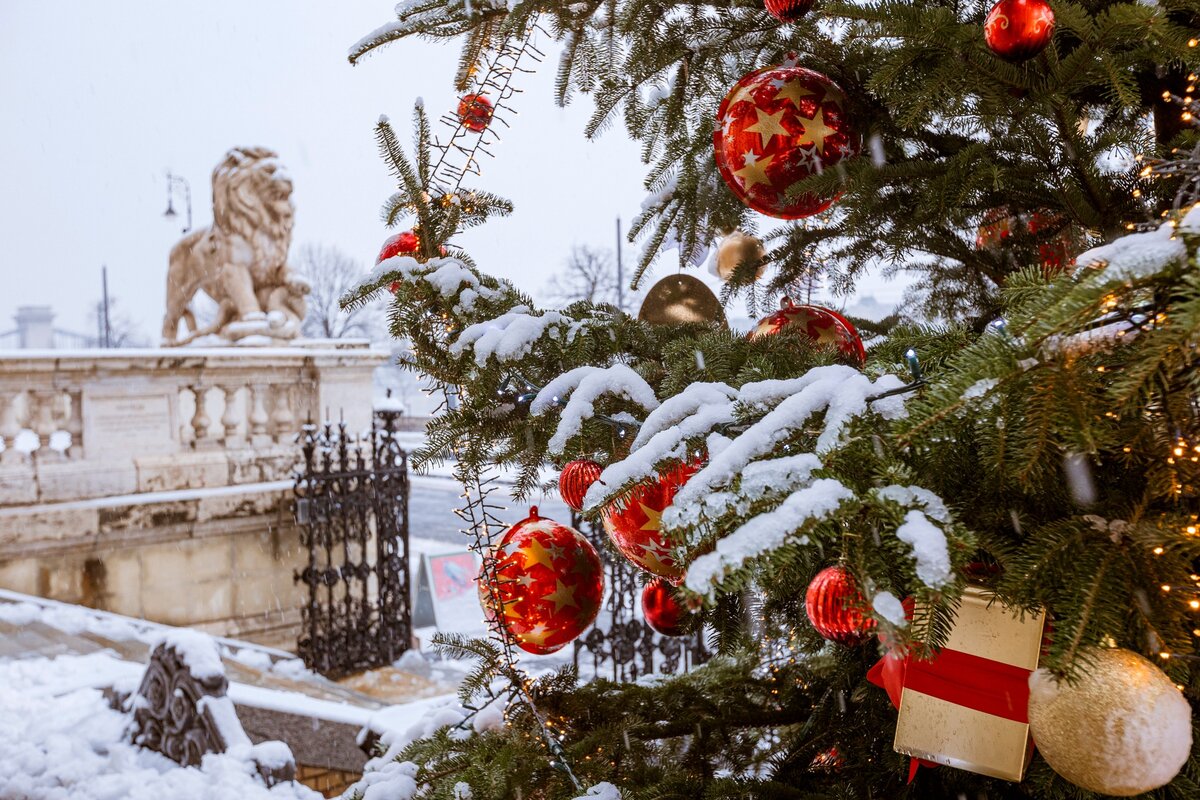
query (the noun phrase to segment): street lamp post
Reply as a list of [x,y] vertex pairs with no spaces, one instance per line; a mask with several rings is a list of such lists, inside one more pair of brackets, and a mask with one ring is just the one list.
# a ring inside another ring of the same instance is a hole
[[192,211],[190,185],[186,178],[167,171],[167,192],[168,204],[163,216],[169,219],[173,219],[178,215],[173,206],[174,187],[178,186],[182,189],[186,211],[186,223],[181,232],[187,234],[192,226]]

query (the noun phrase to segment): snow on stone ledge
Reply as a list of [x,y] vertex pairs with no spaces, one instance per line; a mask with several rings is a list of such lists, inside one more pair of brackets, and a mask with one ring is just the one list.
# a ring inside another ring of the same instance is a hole
[[160,644],[175,650],[194,677],[201,680],[224,676],[225,672],[216,643],[212,637],[198,631],[180,628],[167,631],[156,641],[151,643],[152,651]]

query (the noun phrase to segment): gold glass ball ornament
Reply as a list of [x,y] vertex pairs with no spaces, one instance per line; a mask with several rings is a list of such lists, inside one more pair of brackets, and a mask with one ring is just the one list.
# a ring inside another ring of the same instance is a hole
[[725,322],[724,311],[715,294],[701,281],[693,276],[682,273],[665,277],[652,286],[644,300],[638,314],[640,320],[654,325],[671,324]]
[[761,240],[736,229],[724,237],[718,246],[715,260],[713,262],[715,274],[723,281],[728,281],[741,264],[746,263],[756,264],[756,279],[762,278],[765,268],[765,249]]
[[1042,668],[1031,674],[1028,712],[1031,734],[1042,757],[1062,777],[1084,789],[1113,796],[1133,796],[1156,789],[1170,782],[1183,767],[1191,751],[1192,725],[1190,705],[1169,677],[1153,663],[1128,649],[1098,649],[1089,653],[1077,682],[1060,681]]

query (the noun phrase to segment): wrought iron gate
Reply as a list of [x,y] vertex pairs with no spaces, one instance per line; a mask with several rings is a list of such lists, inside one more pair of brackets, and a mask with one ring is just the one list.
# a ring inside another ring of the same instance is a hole
[[710,656],[704,645],[703,632],[699,631],[685,637],[669,637],[660,635],[638,616],[638,606],[642,583],[639,579],[639,570],[621,555],[614,553],[604,530],[581,521],[578,515],[572,514],[572,525],[594,544],[603,562],[608,596],[596,625],[574,643],[574,662],[577,668],[582,657],[590,656],[592,668],[597,676],[611,669],[611,680],[618,682],[636,681],[640,676],[655,673],[675,673],[705,662]]
[[309,564],[293,578],[308,586],[309,598],[302,612],[302,631],[297,647],[304,664],[330,678],[392,663],[409,648],[412,634],[408,561],[408,489],[407,454],[396,440],[397,411],[376,411],[370,431],[360,437],[348,432],[345,423],[305,424],[299,437],[303,459],[295,477],[295,517]]

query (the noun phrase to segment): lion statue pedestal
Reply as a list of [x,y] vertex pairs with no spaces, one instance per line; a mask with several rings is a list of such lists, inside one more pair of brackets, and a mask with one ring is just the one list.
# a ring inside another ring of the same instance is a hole
[[[212,173],[213,225],[189,233],[171,249],[167,285],[167,298],[162,337],[164,346],[185,345],[203,338],[237,344],[277,344],[297,338],[306,312],[306,296],[311,289],[305,278],[291,273],[287,263],[293,228],[292,182],[281,167],[276,153],[265,148],[232,148]],[[213,323],[199,328],[190,303],[201,290],[219,306]],[[187,334],[179,336],[179,321],[186,323]]]

